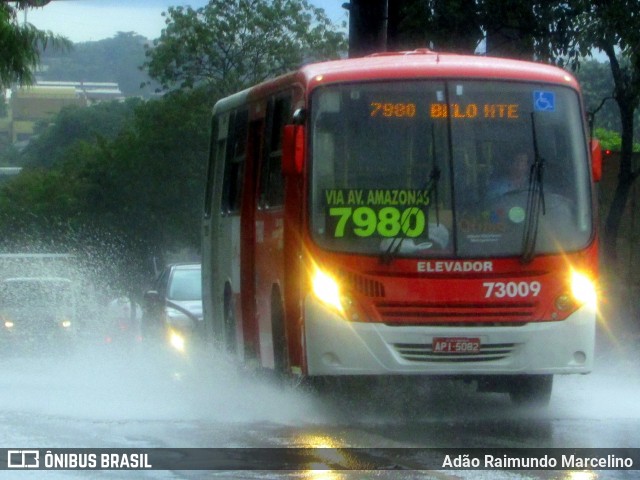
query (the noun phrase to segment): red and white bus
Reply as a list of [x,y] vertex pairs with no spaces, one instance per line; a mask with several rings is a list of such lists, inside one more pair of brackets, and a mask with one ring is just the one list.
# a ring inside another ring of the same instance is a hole
[[587,373],[592,368],[596,320],[595,280],[598,262],[594,182],[600,178],[600,148],[589,140],[579,86],[571,74],[549,65],[488,57],[453,55],[420,50],[313,64],[221,100],[214,107],[210,159],[203,224],[204,313],[211,334],[242,360],[282,373],[305,377],[410,375],[415,376],[452,376],[478,381],[479,390],[508,392],[515,402],[548,402],[554,374]]

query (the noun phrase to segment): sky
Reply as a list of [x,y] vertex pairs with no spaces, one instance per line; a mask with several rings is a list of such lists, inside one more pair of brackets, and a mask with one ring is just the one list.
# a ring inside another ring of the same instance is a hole
[[[26,13],[26,20],[41,30],[48,30],[65,36],[74,42],[95,41],[112,37],[119,32],[134,32],[150,39],[158,38],[164,25],[164,19],[160,14],[170,6],[188,5],[196,9],[207,4],[207,0],[53,0],[43,8],[29,9]],[[341,6],[345,0],[310,0],[311,4],[324,9],[329,18],[337,24],[347,20],[347,13]]]

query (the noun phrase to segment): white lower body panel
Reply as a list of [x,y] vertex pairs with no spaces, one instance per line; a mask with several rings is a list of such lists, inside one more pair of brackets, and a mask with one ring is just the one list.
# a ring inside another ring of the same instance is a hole
[[[596,313],[585,305],[565,320],[553,322],[533,322],[520,326],[491,327],[391,326],[379,323],[360,323],[347,321],[338,314],[328,309],[310,294],[305,301],[305,335],[308,375],[453,375],[536,374],[557,374],[588,373],[592,368],[594,352]],[[482,346],[479,353],[445,356],[431,351],[433,337],[456,337],[479,338]]]

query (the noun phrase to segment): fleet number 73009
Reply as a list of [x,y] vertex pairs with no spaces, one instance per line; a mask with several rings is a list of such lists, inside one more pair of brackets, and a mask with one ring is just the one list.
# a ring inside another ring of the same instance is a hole
[[485,298],[489,298],[493,297],[498,298],[510,298],[527,297],[531,296],[535,297],[539,295],[541,291],[541,284],[539,281],[523,282],[484,282],[483,286],[485,289]]

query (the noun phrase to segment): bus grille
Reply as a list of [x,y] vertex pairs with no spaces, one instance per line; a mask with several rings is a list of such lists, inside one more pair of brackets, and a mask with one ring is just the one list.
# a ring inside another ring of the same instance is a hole
[[380,282],[351,272],[341,271],[339,275],[341,282],[345,283],[350,288],[358,292],[363,295],[370,297],[385,297],[385,290],[384,285]]
[[441,325],[496,326],[519,325],[535,320],[535,305],[531,303],[486,304],[468,303],[445,304],[437,303],[415,303],[377,302],[376,307],[383,323],[390,325]]
[[444,353],[442,352],[434,353],[431,344],[418,344],[398,343],[393,346],[398,355],[405,360],[415,362],[445,363],[446,362],[484,362],[500,360],[510,356],[514,351],[516,347],[514,343],[481,345],[480,352],[470,353]]

